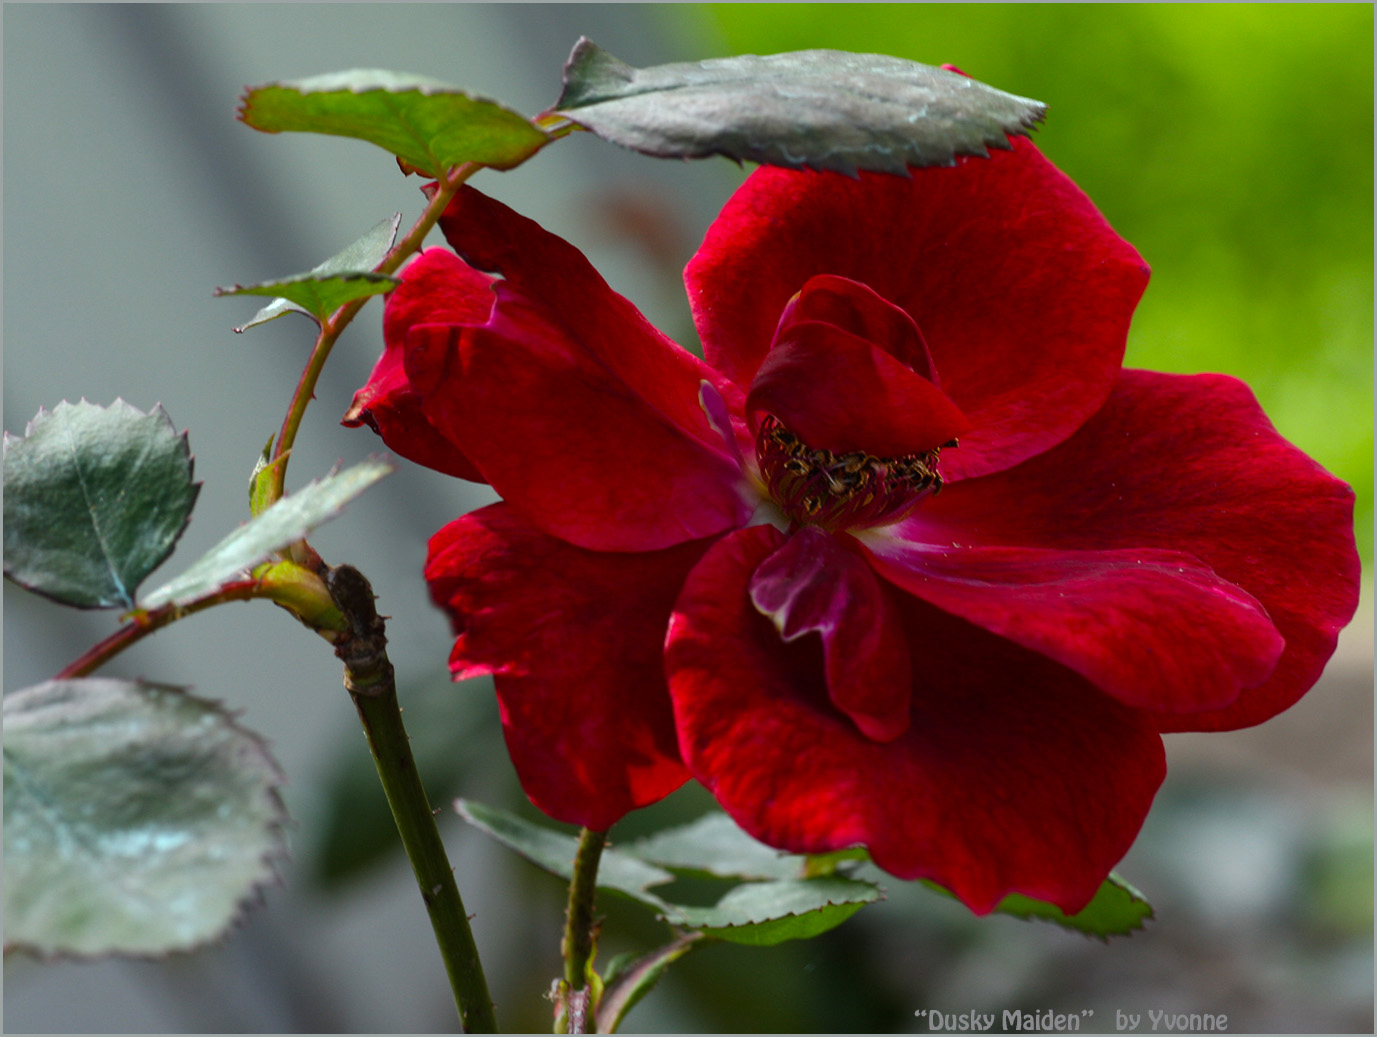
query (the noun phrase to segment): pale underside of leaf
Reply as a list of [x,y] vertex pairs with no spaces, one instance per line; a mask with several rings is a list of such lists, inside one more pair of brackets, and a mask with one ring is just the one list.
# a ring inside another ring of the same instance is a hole
[[390,462],[380,458],[372,458],[340,472],[325,477],[281,499],[249,521],[237,528],[174,580],[146,596],[140,603],[143,608],[152,609],[168,604],[186,604],[214,591],[220,586],[287,545],[306,536],[312,529],[337,515],[343,506],[394,470]]
[[222,708],[172,687],[107,679],[52,681],[4,697],[5,946],[47,955],[160,954],[192,948],[221,937],[276,874],[276,863],[285,855],[285,813],[278,792],[284,776],[258,736],[240,727]]

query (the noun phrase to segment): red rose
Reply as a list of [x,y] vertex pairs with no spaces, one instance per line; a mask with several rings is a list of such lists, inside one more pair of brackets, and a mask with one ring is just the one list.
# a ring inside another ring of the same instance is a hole
[[1358,598],[1351,490],[1278,436],[1244,385],[1227,376],[1175,376],[1120,369],[1126,333],[1149,271],[1082,193],[1026,140],[1009,152],[898,177],[757,170],[728,204],[685,274],[707,362],[674,345],[606,284],[575,248],[468,187],[441,222],[461,259],[438,248],[421,254],[387,302],[384,354],[346,421],[370,423],[397,452],[443,471],[490,482],[504,501],[455,520],[432,538],[426,579],[455,626],[454,676],[494,675],[509,750],[531,800],[556,819],[600,829],[695,777],[750,834],[784,850],[819,853],[861,844],[893,875],[936,880],[980,913],[1015,891],[1079,911],[1133,841],[1165,772],[1160,731],[1229,729],[1257,723],[1288,707],[1315,682]]

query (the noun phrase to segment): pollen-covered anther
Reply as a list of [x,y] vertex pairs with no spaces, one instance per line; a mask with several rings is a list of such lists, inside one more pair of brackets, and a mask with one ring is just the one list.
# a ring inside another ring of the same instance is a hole
[[[773,499],[790,519],[802,525],[814,525],[830,530],[881,524],[899,519],[922,499],[941,490],[942,482],[937,463],[941,448],[897,457],[879,457],[860,450],[840,454],[811,447],[772,415],[765,415],[757,435],[756,451],[761,473]],[[954,440],[942,446],[956,446]]]

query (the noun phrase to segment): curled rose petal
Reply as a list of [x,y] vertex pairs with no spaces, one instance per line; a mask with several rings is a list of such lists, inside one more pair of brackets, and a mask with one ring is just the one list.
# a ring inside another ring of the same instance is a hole
[[867,286],[848,279],[829,275],[818,275],[809,279],[798,294],[786,305],[775,333],[776,341],[784,329],[796,322],[816,321],[832,325],[879,347],[935,385],[941,384],[926,343],[912,317],[902,309],[883,299]]
[[538,301],[561,327],[565,337],[579,343],[588,356],[677,427],[708,444],[716,441],[696,403],[699,382],[709,379],[725,396],[732,391],[720,374],[657,330],[630,301],[613,291],[578,249],[492,198],[466,185],[457,193],[439,224],[452,246],[476,268],[501,274],[514,296]]
[[747,397],[746,408],[752,426],[757,428],[764,414],[771,413],[811,446],[840,453],[860,450],[885,458],[930,451],[966,431],[970,424],[942,390],[879,347],[834,326],[813,320],[789,324],[759,367]]
[[402,283],[388,295],[383,322],[385,347],[364,387],[355,396],[341,423],[351,428],[367,424],[400,456],[450,475],[478,482],[487,481],[463,452],[428,421],[405,374],[403,361],[406,336],[414,323],[484,323],[494,302],[489,277],[475,271],[445,249],[427,249],[404,269]]
[[696,413],[711,437],[710,444],[690,436],[588,354],[583,342],[543,308],[498,285],[498,303],[489,322],[482,327],[422,326],[411,329],[405,367],[430,423],[463,447],[501,495],[545,531],[592,550],[651,551],[733,528],[750,515],[751,506],[743,496],[742,474],[719,436],[711,430],[694,397]]

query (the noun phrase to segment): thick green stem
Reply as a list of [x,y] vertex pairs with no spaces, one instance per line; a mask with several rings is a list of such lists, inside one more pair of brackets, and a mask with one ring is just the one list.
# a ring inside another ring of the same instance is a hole
[[331,570],[327,581],[336,602],[352,625],[352,633],[336,645],[336,653],[345,665],[345,682],[359,714],[381,782],[419,886],[449,978],[463,1029],[467,1032],[497,1033],[495,1012],[466,912],[404,729],[396,693],[393,670],[387,655],[384,623],[375,611],[371,586],[357,570],[344,565]]
[[[287,458],[308,405],[313,396],[320,374],[337,340],[367,301],[366,297],[341,306],[322,326],[314,347],[294,393],[273,449],[269,503],[278,500],[285,491],[285,474]],[[406,259],[417,251],[462,184],[483,167],[473,163],[465,163],[452,169],[447,177],[437,183],[426,209],[404,237],[395,244],[375,270],[385,274],[395,273]]]
[[570,883],[565,932],[561,947],[564,961],[563,1011],[562,1016],[563,1032],[573,1034],[588,1033],[594,1021],[594,1004],[588,981],[596,940],[595,900],[597,872],[607,833],[584,828],[581,833]]

